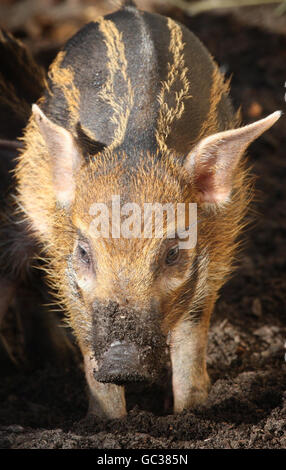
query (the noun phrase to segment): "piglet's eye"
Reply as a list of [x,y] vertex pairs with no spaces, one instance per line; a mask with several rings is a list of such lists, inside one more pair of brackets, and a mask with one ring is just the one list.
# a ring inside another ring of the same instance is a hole
[[80,261],[86,265],[89,265],[91,261],[90,255],[89,252],[89,248],[81,243],[79,243],[77,247],[77,255]]
[[178,261],[180,252],[179,250],[179,246],[177,245],[175,245],[175,246],[168,250],[167,255],[166,253],[165,263],[168,265],[172,265],[176,263]]

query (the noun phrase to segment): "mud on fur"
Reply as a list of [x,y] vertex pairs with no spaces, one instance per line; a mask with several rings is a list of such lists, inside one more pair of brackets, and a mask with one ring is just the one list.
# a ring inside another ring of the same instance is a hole
[[[206,368],[207,336],[210,318],[219,290],[233,269],[233,261],[238,245],[238,236],[244,226],[244,218],[252,193],[244,152],[250,144],[280,118],[280,111],[250,125],[241,126],[239,114],[234,111],[229,96],[229,85],[206,49],[190,31],[171,19],[138,10],[132,2],[126,2],[119,11],[88,24],[69,40],[50,67],[43,94],[35,104],[23,137],[23,147],[15,171],[16,190],[15,199],[17,216],[23,221],[23,239],[31,241],[36,253],[44,253],[48,281],[55,291],[82,352],[90,395],[89,412],[101,418],[118,418],[126,414],[124,384],[134,381],[156,380],[164,361],[166,345],[170,348],[175,413],[199,405],[207,399],[209,380]],[[169,262],[171,253],[176,252],[178,239],[129,239],[95,238],[90,228],[92,217],[90,207],[95,202],[103,202],[109,205],[113,194],[120,195],[123,202],[136,202],[141,208],[144,203],[196,203],[198,208],[198,241],[195,248],[182,250]]]

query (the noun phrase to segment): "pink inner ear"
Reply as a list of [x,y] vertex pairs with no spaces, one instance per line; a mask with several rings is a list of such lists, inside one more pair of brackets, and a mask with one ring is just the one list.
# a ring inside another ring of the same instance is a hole
[[196,186],[200,196],[201,202],[208,203],[220,203],[227,202],[232,189],[233,174],[241,157],[249,145],[258,137],[275,123],[281,115],[280,110],[265,118],[252,124],[239,128],[220,132],[202,139],[192,151],[187,158],[185,162],[185,168],[193,174]]
[[[226,181],[222,181],[222,174],[220,180],[221,178],[220,185],[218,179],[216,182],[214,173],[206,173],[199,174],[196,180],[196,185],[200,195],[200,201],[203,203],[207,203],[214,204],[219,203],[226,202],[230,193],[231,189],[230,184],[227,184]],[[226,176],[224,180],[227,180]]]
[[202,203],[216,204],[226,202],[231,191],[231,186],[234,160],[225,152],[223,143],[218,140],[217,144],[221,144],[221,148],[217,145],[210,144],[202,153],[198,152],[195,158],[195,181],[200,197]]
[[80,164],[80,155],[71,133],[64,128],[56,124],[49,119],[45,115],[38,106],[34,104],[32,109],[35,118],[45,142],[51,158],[53,183],[56,199],[63,207],[67,207],[73,202],[75,186],[74,179],[74,175]]

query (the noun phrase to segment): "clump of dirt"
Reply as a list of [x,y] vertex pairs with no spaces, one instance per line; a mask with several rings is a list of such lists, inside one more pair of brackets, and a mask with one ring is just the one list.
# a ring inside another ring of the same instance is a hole
[[[212,386],[207,404],[194,411],[187,411],[177,416],[164,413],[164,391],[162,386],[142,388],[131,387],[127,392],[129,413],[127,418],[106,423],[83,421],[87,408],[86,387],[81,365],[77,363],[63,367],[49,366],[22,371],[17,368],[1,371],[0,406],[0,448],[92,448],[112,449],[131,448],[175,449],[204,448],[286,448],[286,382],[285,343],[286,339],[285,282],[286,258],[285,246],[286,226],[286,151],[285,116],[276,125],[250,148],[250,163],[257,178],[256,187],[259,196],[254,204],[257,213],[256,224],[247,234],[248,239],[236,274],[224,287],[216,307],[209,336],[208,365]],[[182,19],[199,36],[228,75],[232,74],[232,95],[236,106],[241,105],[244,121],[249,122],[279,109],[285,110],[286,50],[286,36],[242,24],[231,15],[215,16],[204,14],[192,19]]]

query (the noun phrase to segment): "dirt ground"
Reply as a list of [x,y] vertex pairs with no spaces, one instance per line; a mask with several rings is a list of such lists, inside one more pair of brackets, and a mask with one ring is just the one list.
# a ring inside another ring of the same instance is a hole
[[[3,367],[0,371],[0,448],[90,448],[113,449],[149,448],[156,449],[223,448],[286,448],[286,308],[286,251],[285,247],[286,235],[286,116],[250,148],[250,160],[256,180],[257,199],[253,206],[257,213],[255,225],[248,231],[246,244],[240,259],[240,265],[232,279],[223,288],[213,316],[209,337],[208,368],[212,383],[209,399],[206,405],[194,411],[188,411],[176,416],[163,411],[164,391],[163,386],[143,389],[134,387],[126,393],[129,412],[127,418],[106,423],[84,421],[87,404],[82,366],[76,362],[69,366],[62,367],[51,364],[29,368]],[[249,23],[238,16],[225,13],[219,15],[205,14],[189,19],[175,11],[174,16],[184,22],[201,38],[228,76],[232,74],[232,94],[235,105],[242,107],[244,121],[248,122],[279,109],[285,110],[286,54],[286,19],[285,34]],[[249,8],[249,17],[255,15],[255,10]]]

